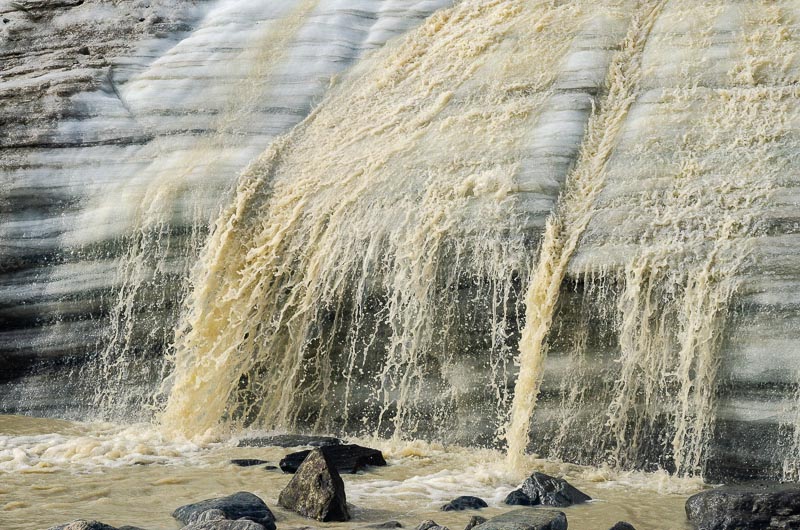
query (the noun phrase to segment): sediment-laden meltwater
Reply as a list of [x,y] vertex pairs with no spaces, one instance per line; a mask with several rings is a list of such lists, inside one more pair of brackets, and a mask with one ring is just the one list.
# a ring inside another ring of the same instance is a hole
[[[582,39],[595,39],[593,54],[602,60],[621,40],[629,15],[626,4],[491,2],[466,2],[437,13],[407,37],[360,63],[302,124],[277,142],[242,175],[233,204],[221,215],[192,283],[193,290],[177,342],[163,423],[187,433],[201,432],[222,422],[289,428],[306,425],[412,437],[437,425],[437,435],[449,439],[474,439],[500,427],[507,412],[522,300],[519,295],[535,257],[538,230],[529,199],[545,182],[525,178],[524,169],[538,162],[527,155],[540,130],[551,126],[546,115],[555,103],[566,107],[563,113],[580,124],[591,99],[580,91],[597,88],[594,80],[570,87],[568,61],[583,61]],[[555,136],[559,149],[569,152],[570,142]]]
[[[664,6],[643,54],[640,92],[605,169],[604,188],[597,197],[592,217],[568,269],[580,295],[571,297],[572,308],[561,307],[556,330],[549,330],[548,347],[556,348],[568,377],[561,378],[558,393],[560,402],[552,418],[540,415],[543,424],[558,425],[538,439],[550,455],[589,461],[602,458],[617,466],[651,468],[662,466],[679,473],[702,473],[713,456],[715,476],[736,474],[729,455],[713,440],[718,414],[730,425],[730,414],[717,399],[725,395],[731,371],[742,370],[730,337],[742,323],[742,317],[759,311],[752,300],[755,274],[785,274],[767,257],[770,239],[784,220],[776,194],[785,193],[796,171],[798,100],[796,57],[785,55],[793,45],[785,26],[797,24],[797,10],[756,4],[734,8],[720,4],[714,9],[690,3],[672,2]],[[689,61],[699,54],[711,55],[721,41],[699,31],[701,27],[734,36],[728,57],[711,72]],[[681,48],[668,87],[663,78],[664,52],[677,46]],[[792,452],[778,449],[770,474],[779,473],[781,459],[791,459]],[[737,441],[752,448],[771,436],[762,431],[749,435],[760,442]],[[773,415],[790,420],[782,403],[773,404]],[[591,366],[587,353],[594,349],[604,359]],[[789,367],[788,388],[796,385],[795,371]],[[762,456],[749,473],[770,458]],[[666,28],[682,28],[677,37]]]

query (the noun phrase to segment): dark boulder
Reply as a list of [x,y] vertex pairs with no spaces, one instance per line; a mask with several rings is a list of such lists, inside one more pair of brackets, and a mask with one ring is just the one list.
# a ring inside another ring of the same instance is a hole
[[380,529],[387,529],[402,528],[402,524],[400,522],[392,520],[393,521],[387,521],[382,523],[378,523],[367,525],[361,528]]
[[613,525],[610,529],[611,530],[636,530],[632,525],[626,522],[622,521],[620,521]]
[[323,436],[296,435],[294,434],[284,434],[271,436],[244,438],[239,440],[237,446],[240,447],[265,447],[272,446],[289,448],[290,447],[301,447],[305,446],[312,447],[317,447],[341,444],[341,440],[335,437]]
[[755,485],[727,486],[698,493],[688,499],[685,507],[687,516],[694,526],[701,530],[724,530],[745,529],[752,530],[767,529],[800,528],[800,485],[754,484]]
[[233,459],[229,462],[232,464],[241,467],[248,467],[260,465],[269,463],[268,461],[257,459]]
[[307,456],[297,470],[293,478],[279,495],[279,505],[303,516],[323,521],[348,521],[350,516],[346,501],[344,484],[336,468],[325,453],[324,448],[318,448],[309,452]]
[[486,518],[479,516],[472,516],[467,524],[464,529],[465,530],[472,530],[474,527],[486,522],[487,520]]
[[505,499],[504,503],[508,505],[518,505],[527,506],[531,504],[530,498],[520,489],[510,492]]
[[568,526],[566,515],[562,512],[554,510],[522,508],[494,517],[483,523],[472,528],[472,530],[566,530]]
[[439,508],[443,511],[458,511],[472,509],[479,509],[489,507],[483,499],[472,496],[460,496]]
[[48,529],[49,530],[117,530],[117,528],[94,520],[89,521],[85,520],[76,520],[71,522],[55,526]]
[[591,497],[572,486],[564,480],[541,473],[535,471],[529,478],[525,480],[520,488],[511,492],[506,498],[504,502],[510,505],[522,505],[527,506],[542,505],[558,507],[566,507],[591,500]]
[[214,499],[210,499],[179,507],[171,515],[185,525],[196,519],[204,512],[211,510],[220,510],[228,520],[246,519],[262,525],[267,530],[275,530],[275,520],[274,516],[265,503],[258,496],[248,492],[238,492],[230,496]]
[[[339,473],[355,473],[369,466],[385,466],[386,462],[381,452],[377,450],[353,444],[349,445],[331,445],[318,448],[324,452],[326,457],[336,468]],[[286,455],[279,463],[279,467],[286,473],[295,473],[309,453],[310,449]]]

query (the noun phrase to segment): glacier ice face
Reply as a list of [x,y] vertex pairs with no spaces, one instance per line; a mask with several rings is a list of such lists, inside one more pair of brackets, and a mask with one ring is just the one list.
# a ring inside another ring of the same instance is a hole
[[[546,219],[571,205],[569,182],[580,172],[592,172],[586,129],[608,101],[609,72],[635,14],[634,1],[507,2],[495,22],[508,25],[494,41],[480,17],[499,9],[497,2],[465,1],[473,34],[444,31],[430,15],[450,1],[293,0],[266,2],[31,2],[1,2],[0,78],[0,359],[0,403],[6,411],[74,411],[73,396],[91,393],[90,402],[112,409],[118,397],[92,387],[101,378],[123,395],[129,411],[140,407],[161,376],[159,359],[172,334],[189,275],[214,218],[235,200],[238,175],[252,175],[265,148],[316,110],[331,122],[359,124],[358,116],[328,112],[326,103],[348,104],[341,87],[380,80],[375,65],[408,48],[419,55],[394,59],[427,64],[424,75],[439,75],[456,51],[464,71],[446,73],[458,86],[428,85],[429,94],[365,104],[365,117],[385,107],[396,110],[399,124],[412,109],[420,112],[419,135],[434,124],[450,144],[444,147],[432,133],[393,174],[409,169],[408,180],[397,179],[386,192],[433,190],[418,170],[474,164],[449,190],[464,207],[459,222],[484,229],[514,227],[529,260],[507,284],[519,304],[524,279],[535,277],[537,249],[546,239]],[[675,468],[690,473],[705,465],[711,476],[794,474],[800,449],[796,363],[798,276],[796,253],[800,56],[796,55],[800,9],[793,1],[642,2],[659,10],[636,59],[640,74],[601,168],[602,189],[590,190],[587,223],[579,228],[552,299],[552,320],[542,328],[542,391],[533,415],[532,448],[541,454],[594,463],[608,459],[622,466]],[[470,354],[415,374],[419,390],[445,400],[455,416],[451,439],[490,442],[515,385],[514,351],[486,360],[476,345],[487,336],[517,341],[519,330],[474,327],[475,336],[450,344]],[[432,48],[409,48],[396,39],[382,57],[384,43],[422,24]],[[319,148],[335,136],[295,131],[307,153],[325,159]],[[426,82],[411,71],[407,85],[420,93]],[[461,302],[479,314],[487,308],[470,300],[463,289]],[[291,197],[293,177],[286,169],[279,179]],[[281,168],[304,169],[299,152]],[[504,112],[480,114],[481,104],[502,106]],[[398,150],[416,131],[395,138]],[[491,206],[502,199],[507,219]],[[411,333],[393,345],[404,351]]]

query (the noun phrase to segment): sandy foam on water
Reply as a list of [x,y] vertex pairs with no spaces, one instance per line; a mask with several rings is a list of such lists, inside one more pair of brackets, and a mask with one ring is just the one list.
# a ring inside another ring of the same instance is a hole
[[34,473],[60,470],[89,471],[102,468],[138,465],[179,463],[190,463],[206,448],[213,444],[169,438],[150,425],[144,424],[125,426],[108,423],[76,423],[60,432],[28,434],[0,434],[0,471]]

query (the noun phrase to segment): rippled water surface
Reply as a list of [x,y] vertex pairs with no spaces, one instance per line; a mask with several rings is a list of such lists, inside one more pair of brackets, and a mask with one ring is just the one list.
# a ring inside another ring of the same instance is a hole
[[[115,526],[134,525],[151,530],[180,528],[170,514],[178,505],[244,490],[260,495],[277,516],[279,530],[311,526],[317,528],[356,528],[368,523],[396,519],[412,529],[423,519],[433,519],[453,530],[460,530],[476,512],[440,512],[439,506],[458,495],[478,495],[491,505],[479,513],[486,517],[509,510],[501,501],[524,478],[508,472],[502,452],[417,442],[393,442],[382,440],[356,440],[361,444],[379,447],[390,465],[355,475],[343,476],[354,519],[348,523],[332,524],[306,520],[277,507],[277,496],[292,476],[258,466],[243,469],[228,463],[233,458],[260,458],[276,465],[282,456],[296,449],[271,448],[236,448],[237,438],[224,439],[213,437],[194,441],[170,439],[148,425],[85,424],[14,416],[0,416],[0,527],[4,530],[42,529],[77,518],[96,519]],[[562,476],[596,499],[588,504],[565,509],[571,530],[604,530],[621,519],[633,523],[638,530],[688,529],[683,509],[686,497],[704,486],[699,482],[673,479],[664,474],[619,473],[530,458],[528,469]]]

